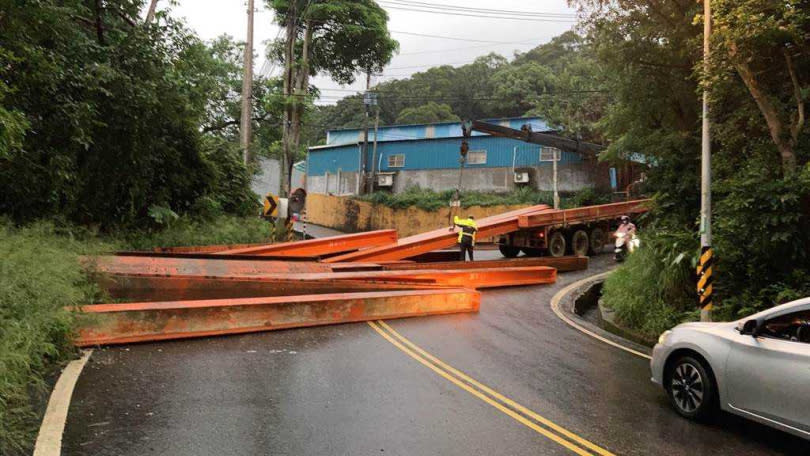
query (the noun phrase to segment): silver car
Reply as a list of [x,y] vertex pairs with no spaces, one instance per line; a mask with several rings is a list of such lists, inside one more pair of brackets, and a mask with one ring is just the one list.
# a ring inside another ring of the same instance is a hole
[[805,298],[761,312],[739,321],[727,323],[685,323],[663,333],[654,349],[651,363],[652,381],[665,389],[675,410],[683,416],[695,419],[705,418],[718,408],[791,433],[810,440],[810,298]]

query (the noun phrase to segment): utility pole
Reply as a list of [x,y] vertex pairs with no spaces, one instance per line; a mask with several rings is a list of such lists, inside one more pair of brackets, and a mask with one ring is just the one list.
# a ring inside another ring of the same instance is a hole
[[553,205],[554,209],[559,209],[560,202],[559,198],[558,187],[558,161],[561,154],[559,149],[553,148],[552,149],[553,177]]
[[253,67],[252,63],[253,49],[254,0],[248,0],[247,19],[247,34],[244,57],[244,66],[242,90],[240,132],[240,147],[242,151],[244,164],[247,164],[249,159],[249,147],[251,140],[252,89]]
[[374,133],[372,153],[370,182],[369,184],[368,193],[372,193],[374,190],[374,185],[376,181],[376,175],[377,171],[376,167],[377,155],[377,145],[379,121],[379,115],[380,111],[378,102],[377,97],[377,93],[372,93],[373,97],[372,101],[375,108],[375,114]]
[[704,0],[703,68],[704,74],[702,104],[702,132],[701,155],[701,202],[700,223],[701,253],[697,269],[698,277],[697,289],[701,308],[700,317],[702,321],[711,321],[712,305],[712,284],[713,260],[711,224],[711,144],[708,100],[709,94],[706,81],[710,68],[711,0]]
[[364,185],[360,187],[367,192],[365,193],[371,193],[369,180],[370,178],[368,171],[368,132],[369,111],[371,103],[371,97],[369,91],[370,88],[371,72],[368,70],[366,80],[366,91],[364,95],[364,119],[363,124],[364,136],[362,150],[362,168],[361,173]]

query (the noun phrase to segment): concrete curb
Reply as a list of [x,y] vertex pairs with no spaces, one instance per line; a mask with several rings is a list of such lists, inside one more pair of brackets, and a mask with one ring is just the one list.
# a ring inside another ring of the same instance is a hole
[[50,396],[36,442],[33,454],[35,456],[59,456],[61,452],[62,437],[66,422],[70,402],[75,385],[85,365],[94,350],[84,350],[81,358],[70,362],[65,368],[59,378]]
[[550,306],[553,312],[568,325],[585,334],[604,343],[632,354],[645,359],[651,359],[650,355],[641,350],[650,351],[645,347],[641,347],[629,341],[601,329],[578,317],[573,311],[573,299],[567,299],[567,305],[563,306],[562,301],[567,298],[571,298],[571,296],[575,291],[579,291],[597,282],[604,280],[613,271],[607,271],[583,279],[573,283],[565,287],[552,297]]

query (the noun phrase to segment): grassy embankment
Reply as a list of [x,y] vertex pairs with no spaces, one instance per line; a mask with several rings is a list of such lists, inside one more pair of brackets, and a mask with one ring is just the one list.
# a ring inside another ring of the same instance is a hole
[[638,332],[648,338],[655,339],[662,332],[684,321],[691,321],[699,318],[699,310],[697,309],[693,273],[696,256],[690,248],[695,242],[682,236],[667,236],[660,233],[653,240],[641,233],[641,248],[628,257],[624,264],[608,277],[604,284],[602,298],[605,305],[616,311],[616,316],[621,324]]
[[99,235],[80,228],[60,227],[44,222],[17,228],[0,218],[0,344],[0,455],[30,454],[40,421],[41,405],[47,398],[47,379],[53,376],[64,363],[78,354],[70,341],[74,323],[69,307],[101,301],[104,297],[98,288],[88,280],[78,263],[78,256],[109,252],[119,249],[144,249],[159,246],[250,243],[267,241],[268,224],[256,218],[223,217],[207,221],[177,220],[170,226],[158,230]]

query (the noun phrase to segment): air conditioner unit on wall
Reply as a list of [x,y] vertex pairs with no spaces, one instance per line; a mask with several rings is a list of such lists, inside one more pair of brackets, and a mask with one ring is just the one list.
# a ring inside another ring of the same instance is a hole
[[393,186],[394,176],[393,174],[378,174],[377,179],[377,186],[380,187],[391,187]]
[[514,183],[521,184],[525,184],[530,182],[530,176],[528,172],[515,172],[514,175]]

